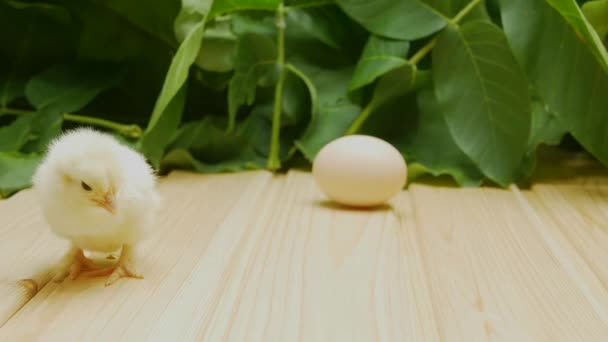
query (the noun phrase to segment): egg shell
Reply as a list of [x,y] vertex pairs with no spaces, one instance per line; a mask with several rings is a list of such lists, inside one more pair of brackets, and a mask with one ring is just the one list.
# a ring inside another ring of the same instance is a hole
[[313,162],[313,176],[321,191],[329,198],[343,205],[361,207],[377,206],[383,204],[403,189],[407,178],[407,169],[405,161],[399,151],[386,141],[375,137],[363,135],[350,135],[333,140],[321,149]]

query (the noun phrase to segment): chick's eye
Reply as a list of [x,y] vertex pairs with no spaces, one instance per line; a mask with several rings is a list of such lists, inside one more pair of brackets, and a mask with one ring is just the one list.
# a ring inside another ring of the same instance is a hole
[[81,182],[81,187],[86,191],[91,191],[92,189],[89,185],[84,182]]

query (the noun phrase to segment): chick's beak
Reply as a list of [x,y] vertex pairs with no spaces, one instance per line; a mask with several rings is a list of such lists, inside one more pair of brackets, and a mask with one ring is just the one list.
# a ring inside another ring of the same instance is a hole
[[95,200],[95,203],[102,208],[103,208],[110,212],[110,213],[114,213],[114,202],[113,197],[111,193],[106,193],[101,200]]

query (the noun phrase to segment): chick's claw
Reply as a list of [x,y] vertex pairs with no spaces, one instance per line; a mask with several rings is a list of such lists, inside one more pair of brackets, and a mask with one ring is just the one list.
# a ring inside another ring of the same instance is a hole
[[128,266],[124,263],[121,263],[113,270],[105,284],[105,286],[109,286],[113,284],[121,278],[128,278],[143,279],[142,275],[135,272],[132,267]]

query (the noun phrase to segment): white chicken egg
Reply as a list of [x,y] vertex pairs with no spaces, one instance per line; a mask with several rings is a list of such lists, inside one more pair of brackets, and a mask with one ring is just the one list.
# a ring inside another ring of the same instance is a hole
[[399,192],[404,187],[407,177],[407,167],[404,159],[397,149],[387,142],[375,137],[363,135],[348,135],[332,141],[323,147],[317,155],[313,163],[313,176],[321,191],[331,199],[343,205],[361,207],[375,206],[383,204]]

